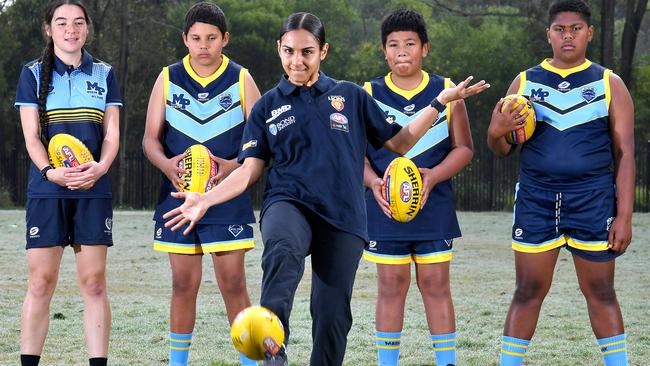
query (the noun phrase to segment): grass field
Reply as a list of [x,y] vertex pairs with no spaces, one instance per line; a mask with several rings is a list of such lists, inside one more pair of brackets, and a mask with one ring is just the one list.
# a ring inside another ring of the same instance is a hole
[[[109,250],[108,285],[113,314],[109,362],[113,365],[167,365],[168,305],[170,294],[170,270],[166,255],[151,250],[152,231],[151,212],[115,212],[114,225],[115,246]],[[497,365],[502,327],[514,286],[513,254],[509,247],[509,227],[512,216],[508,213],[465,213],[458,214],[465,237],[456,241],[452,266],[452,289],[457,313],[459,365]],[[585,303],[579,291],[570,255],[564,250],[558,262],[553,286],[543,308],[537,331],[526,359],[526,365],[601,365],[602,361],[589,325]],[[650,214],[637,214],[634,218],[634,240],[626,255],[617,261],[617,288],[625,319],[631,365],[650,365],[650,247]],[[1,244],[0,253],[0,365],[18,365],[19,316],[26,285],[26,264],[24,246],[24,211],[0,211]],[[87,365],[81,322],[82,303],[78,292],[72,251],[66,249],[58,285],[51,308],[50,328],[41,365]],[[238,357],[230,342],[228,325],[209,259],[204,257],[204,276],[198,304],[198,313],[190,359],[191,365],[238,365]],[[362,261],[357,276],[353,302],[354,324],[350,334],[345,365],[376,365],[374,342],[374,309],[376,279],[374,266]],[[408,296],[400,365],[433,365],[434,357],[417,287],[413,283]],[[307,269],[297,295],[291,320],[292,332],[289,354],[291,365],[307,365],[311,348],[311,328],[308,299],[311,273]],[[256,248],[247,257],[247,272],[250,296],[255,304],[259,299],[261,243],[256,225]]]

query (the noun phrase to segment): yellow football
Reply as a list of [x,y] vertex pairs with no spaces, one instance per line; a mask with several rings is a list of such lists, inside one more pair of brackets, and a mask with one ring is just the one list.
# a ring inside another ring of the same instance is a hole
[[192,192],[203,193],[209,191],[216,184],[215,179],[218,167],[215,161],[211,159],[207,148],[200,144],[196,144],[189,147],[185,152],[185,157],[179,161],[178,166],[186,171],[182,174],[179,174],[179,178],[185,183],[180,187],[186,192]]
[[525,119],[523,125],[519,128],[509,133],[505,136],[507,141],[511,144],[520,144],[531,138],[536,126],[536,120],[535,111],[532,104],[529,99],[521,95],[512,94],[505,97],[501,110],[503,112],[505,105],[513,99],[517,99],[511,106],[511,111],[519,107],[522,103],[525,104],[519,115],[523,115],[527,112],[529,112],[528,116]]
[[251,306],[241,311],[234,320],[231,326],[231,339],[236,349],[247,357],[253,360],[262,360],[266,357],[274,356],[279,352],[284,341],[285,335],[283,326],[280,320],[273,312],[266,308],[261,306]]
[[400,222],[409,222],[416,216],[420,209],[422,183],[422,179],[419,171],[416,165],[409,159],[405,157],[396,157],[389,165],[385,173],[384,178],[383,197],[389,203],[393,219]]
[[48,146],[48,154],[50,162],[53,167],[75,167],[87,162],[94,160],[93,156],[85,145],[77,138],[68,134],[60,133],[53,136],[50,140]]

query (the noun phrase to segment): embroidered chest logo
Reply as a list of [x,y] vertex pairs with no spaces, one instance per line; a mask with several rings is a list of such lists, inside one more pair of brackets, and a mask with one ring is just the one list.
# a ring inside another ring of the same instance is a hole
[[566,92],[566,91],[570,90],[570,83],[566,81],[564,81],[557,85],[558,90],[562,92]]
[[537,89],[531,89],[530,96],[531,103],[532,102],[544,102],[546,97],[550,96],[548,91],[544,91],[541,87]]
[[220,106],[225,110],[227,110],[233,105],[232,94],[230,93],[224,93],[218,97]]
[[347,117],[345,115],[338,113],[334,113],[330,115],[330,123],[331,129],[334,129],[346,132],[349,132],[348,121]]
[[333,95],[328,97],[333,108],[339,112],[343,110],[345,106],[344,104],[345,100],[346,99],[342,96],[335,96]]
[[594,87],[584,87],[586,88],[582,88],[581,93],[582,98],[588,103],[592,102],[596,97],[596,91]]
[[86,81],[87,85],[87,93],[94,97],[101,97],[106,91],[106,89],[100,86],[99,86],[98,82],[91,83],[90,81]]
[[176,109],[185,110],[188,105],[189,107],[190,101],[190,100],[186,98],[185,98],[183,93],[179,94],[173,94],[171,104],[172,107]]
[[205,92],[207,93],[198,93],[197,96],[198,101],[203,102],[205,102],[209,100],[209,93]]

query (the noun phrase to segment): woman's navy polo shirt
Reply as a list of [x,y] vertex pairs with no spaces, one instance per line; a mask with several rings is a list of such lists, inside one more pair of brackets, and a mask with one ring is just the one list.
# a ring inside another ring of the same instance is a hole
[[354,234],[367,240],[367,223],[363,180],[364,158],[368,141],[378,149],[401,129],[400,125],[388,123],[385,114],[376,103],[361,87],[349,82],[332,79],[321,72],[318,80],[312,87],[306,88],[293,85],[283,76],[279,84],[264,95],[253,107],[245,128],[239,158],[240,162],[249,157],[259,158],[272,165],[268,172],[262,214],[274,202],[286,200],[299,202],[340,230]]

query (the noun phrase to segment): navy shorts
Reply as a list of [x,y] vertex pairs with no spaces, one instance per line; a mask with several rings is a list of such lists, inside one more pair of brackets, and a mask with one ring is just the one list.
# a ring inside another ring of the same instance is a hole
[[229,225],[213,224],[197,224],[191,232],[187,235],[183,234],[184,227],[178,231],[174,231],[164,226],[164,222],[160,222],[156,221],[154,229],[154,242],[153,246],[154,250],[179,254],[199,254],[215,252],[221,252],[238,250],[242,249],[249,250],[254,248],[253,229],[250,225],[244,224]]
[[111,199],[103,198],[82,198],[78,199],[58,198],[28,198],[26,210],[26,248],[42,248],[72,245],[103,245],[112,246],[112,224],[113,212]]
[[426,264],[446,262],[451,261],[452,257],[452,253],[453,239],[446,240],[408,241],[393,241],[371,240],[366,246],[364,251],[363,258],[371,262],[382,264],[409,264],[412,262],[419,264]]
[[512,247],[515,251],[531,253],[545,252],[560,247],[565,247],[572,253],[592,261],[610,261],[621,254],[608,249],[608,240],[609,230],[615,218],[616,212],[616,202],[615,187],[611,187],[577,192],[560,192],[548,191],[517,184],[515,196],[514,217],[512,231]]

